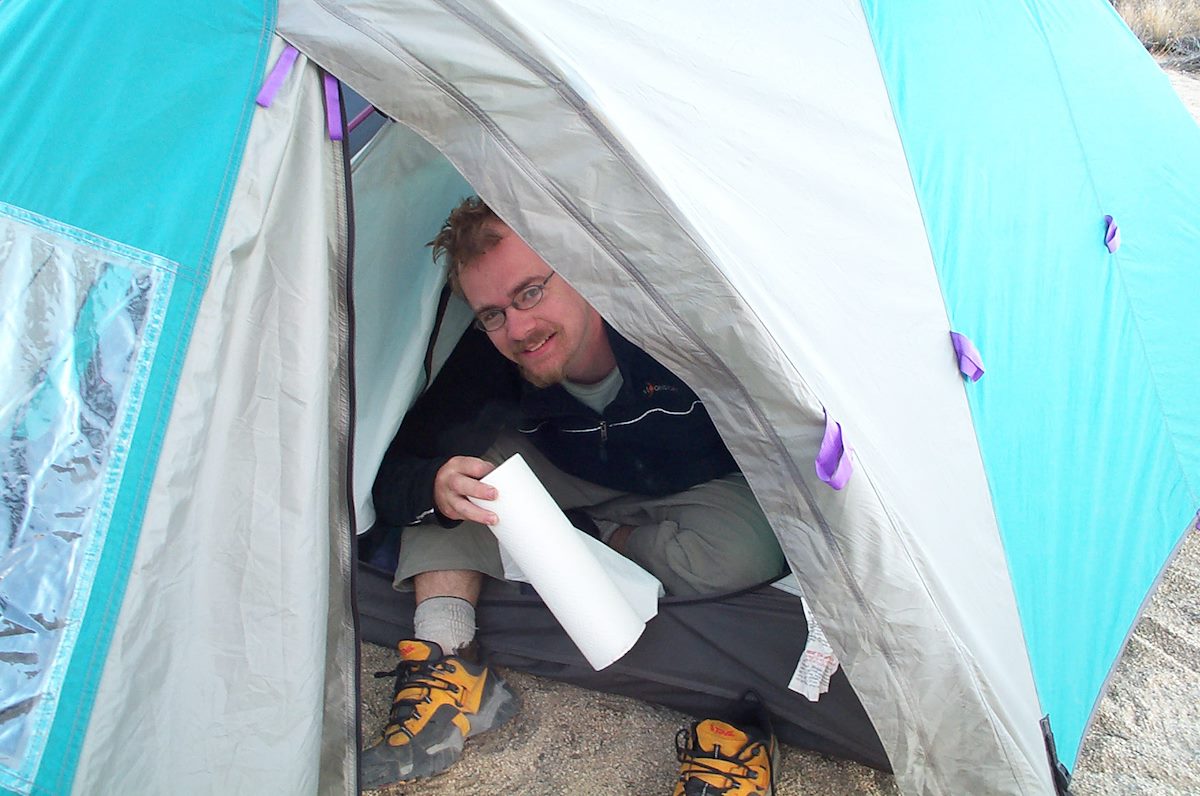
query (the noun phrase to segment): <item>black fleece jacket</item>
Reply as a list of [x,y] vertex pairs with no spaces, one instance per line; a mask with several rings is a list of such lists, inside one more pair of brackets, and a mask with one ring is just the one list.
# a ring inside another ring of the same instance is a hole
[[[539,390],[521,379],[515,366],[498,353],[484,334],[469,328],[433,383],[414,404],[386,453],[372,491],[380,524],[407,526],[432,510],[433,481],[438,469],[453,455],[482,456],[505,426],[528,435],[537,448],[564,472],[620,491],[656,496],[680,492],[738,469],[697,395],[671,372],[605,324],[623,382],[619,392],[601,414],[591,410],[557,385]],[[455,524],[437,515],[443,525]]]

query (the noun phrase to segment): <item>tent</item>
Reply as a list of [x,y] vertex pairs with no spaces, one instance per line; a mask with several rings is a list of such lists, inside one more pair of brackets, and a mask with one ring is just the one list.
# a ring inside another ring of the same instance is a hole
[[[1106,680],[1144,600],[1200,506],[1200,415],[1196,414],[1200,135],[1151,59],[1104,0],[716,4],[493,0],[52,3],[10,0],[0,6],[0,77],[7,105],[0,127],[0,261],[4,528],[0,588],[0,786],[13,793],[354,792],[356,743],[355,531],[370,525],[370,473],[424,378],[422,360],[440,286],[421,244],[462,193],[475,190],[622,331],[699,391],[765,509],[906,793],[1052,793],[1048,726],[1063,766],[1070,769]],[[340,85],[354,89],[392,120],[378,146],[408,141],[372,168],[386,194],[351,193]]]

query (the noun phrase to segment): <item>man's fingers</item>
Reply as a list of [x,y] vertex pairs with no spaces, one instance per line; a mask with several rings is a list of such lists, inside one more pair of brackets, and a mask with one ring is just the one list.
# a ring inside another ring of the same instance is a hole
[[458,456],[448,460],[438,472],[435,478],[435,501],[440,512],[448,518],[468,520],[494,526],[498,521],[494,513],[477,506],[467,498],[494,500],[499,495],[495,488],[478,480],[494,470],[496,466],[479,458]]
[[494,513],[478,506],[469,500],[471,497],[484,500],[495,500],[498,491],[493,487],[467,475],[459,474],[451,480],[451,499],[462,518],[490,525],[495,525],[497,521]]
[[495,500],[498,495],[496,488],[471,476],[459,474],[452,479],[452,488],[454,493],[466,497],[472,497],[485,500]]
[[476,505],[465,499],[461,499],[457,504],[458,512],[458,516],[452,518],[472,521],[487,525],[495,525],[499,522],[495,514]]

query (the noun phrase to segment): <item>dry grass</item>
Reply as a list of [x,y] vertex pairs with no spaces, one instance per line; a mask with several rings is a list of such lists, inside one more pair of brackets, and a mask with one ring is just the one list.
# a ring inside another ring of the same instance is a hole
[[1167,66],[1188,71],[1200,71],[1200,0],[1112,0],[1114,7],[1150,52]]

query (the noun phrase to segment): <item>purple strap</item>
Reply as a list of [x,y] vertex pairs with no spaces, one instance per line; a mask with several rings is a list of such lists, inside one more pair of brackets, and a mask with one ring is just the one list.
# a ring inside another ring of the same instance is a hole
[[340,100],[340,92],[338,80],[332,74],[324,73],[324,80],[325,102],[329,136],[332,141],[341,141],[343,137]]
[[1105,239],[1105,245],[1110,253],[1115,253],[1121,244],[1119,228],[1112,215],[1107,215],[1104,217],[1106,226]]
[[844,488],[852,474],[851,449],[845,448],[840,424],[832,420],[826,411],[825,416],[825,433],[815,463],[816,471],[819,478],[834,489],[839,490]]
[[951,330],[950,334],[955,352],[957,356],[959,368],[963,375],[973,382],[977,382],[983,375],[985,371],[979,351],[969,338]]
[[290,44],[283,50],[262,87],[256,99],[257,104],[262,107],[269,107],[282,84],[292,69],[298,55],[298,50]]
[[347,123],[347,132],[352,132],[364,121],[377,111],[377,110],[374,106],[368,105],[353,118]]

